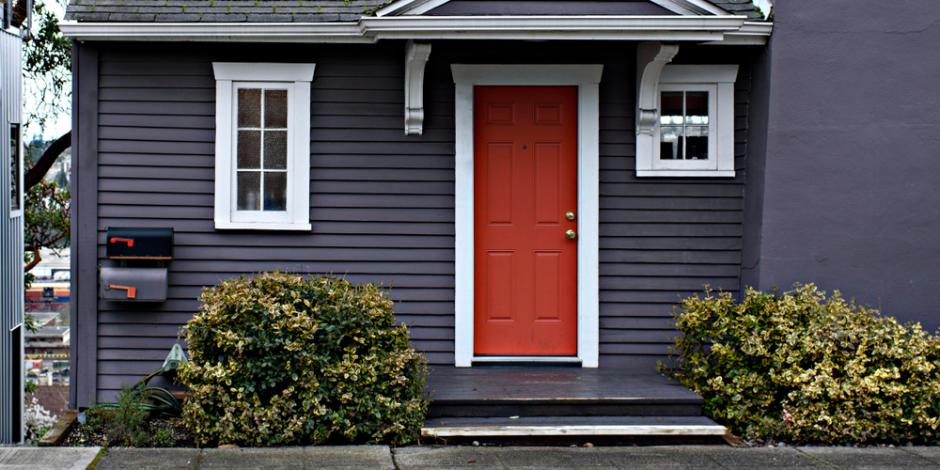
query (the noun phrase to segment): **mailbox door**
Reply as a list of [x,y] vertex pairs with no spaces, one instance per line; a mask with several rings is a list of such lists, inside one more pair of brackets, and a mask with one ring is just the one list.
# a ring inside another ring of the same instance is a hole
[[102,267],[100,271],[99,288],[99,297],[104,300],[136,302],[161,302],[166,300],[167,294],[167,280],[168,272],[166,268],[113,267]]

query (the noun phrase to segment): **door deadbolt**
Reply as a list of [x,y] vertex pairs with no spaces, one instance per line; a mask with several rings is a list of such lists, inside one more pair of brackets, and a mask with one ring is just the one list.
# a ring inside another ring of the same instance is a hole
[[572,221],[574,221],[576,217],[575,213],[571,211],[568,211],[565,216],[567,220]]

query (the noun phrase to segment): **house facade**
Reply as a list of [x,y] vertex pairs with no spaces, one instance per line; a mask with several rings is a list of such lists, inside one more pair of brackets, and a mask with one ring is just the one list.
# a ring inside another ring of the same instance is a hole
[[[803,102],[786,70],[815,69],[799,60],[797,28],[789,31],[777,54],[777,18],[799,18],[830,6],[780,6],[736,0],[540,1],[452,1],[188,2],[103,4],[73,0],[61,29],[75,40],[73,208],[72,402],[77,407],[112,398],[117,391],[158,367],[184,324],[197,309],[200,290],[227,278],[264,271],[329,274],[386,285],[416,345],[434,365],[474,368],[491,363],[558,363],[648,373],[666,356],[675,334],[672,317],[675,303],[707,286],[733,292],[815,280],[886,307],[925,305],[927,289],[908,305],[884,291],[853,290],[853,280],[878,274],[875,264],[846,278],[859,260],[820,261],[831,250],[846,250],[850,244],[830,237],[842,229],[833,217],[817,224],[830,238],[791,243],[809,232],[788,225],[807,216],[789,203],[790,189],[816,210],[828,204],[800,191],[794,170],[769,173],[799,147],[782,132],[798,120],[792,107]],[[820,176],[803,164],[807,188],[818,188]]]
[[24,295],[23,266],[22,153],[21,131],[22,83],[21,51],[22,45],[20,22],[14,20],[12,1],[0,4],[0,169],[0,248],[0,443],[16,443],[22,441],[23,392],[23,317]]

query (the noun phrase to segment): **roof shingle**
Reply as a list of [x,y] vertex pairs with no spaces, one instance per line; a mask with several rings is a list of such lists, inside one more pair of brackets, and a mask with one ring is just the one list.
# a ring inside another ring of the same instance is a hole
[[364,15],[368,15],[386,4],[389,0],[70,0],[66,14],[66,20],[112,22],[316,22],[335,22],[356,21]]
[[[305,23],[326,22],[351,22],[373,13],[394,0],[69,0],[65,19],[83,22],[183,22],[197,23],[224,22],[301,22]],[[752,0],[710,0],[716,5],[733,14],[745,15],[755,19],[761,18],[755,8]]]

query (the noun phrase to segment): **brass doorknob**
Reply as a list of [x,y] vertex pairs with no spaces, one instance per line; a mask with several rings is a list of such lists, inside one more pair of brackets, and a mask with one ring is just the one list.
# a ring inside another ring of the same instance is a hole
[[573,230],[570,229],[565,232],[566,238],[570,240],[574,240],[577,236],[576,232]]
[[566,213],[566,219],[570,221],[574,221],[576,217],[575,213],[571,211],[570,211]]

